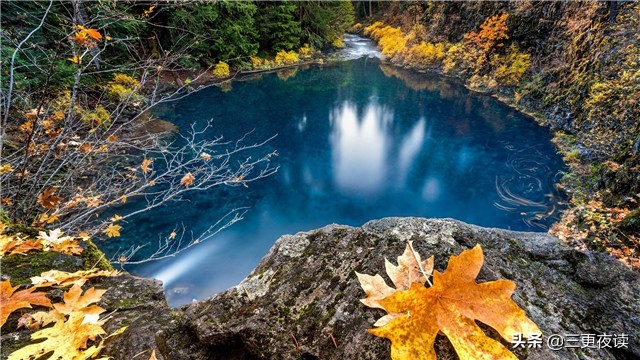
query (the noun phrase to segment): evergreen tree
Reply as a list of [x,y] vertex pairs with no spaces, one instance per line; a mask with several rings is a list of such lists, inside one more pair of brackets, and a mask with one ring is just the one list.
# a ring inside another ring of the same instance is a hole
[[355,16],[353,6],[350,1],[305,1],[299,3],[298,13],[302,28],[302,42],[307,43],[316,48],[321,48],[332,42],[343,34],[353,23]]
[[281,2],[261,2],[258,4],[257,21],[261,48],[267,52],[276,52],[280,50],[293,50],[300,47],[301,23],[296,17],[297,6],[293,3],[286,1]]

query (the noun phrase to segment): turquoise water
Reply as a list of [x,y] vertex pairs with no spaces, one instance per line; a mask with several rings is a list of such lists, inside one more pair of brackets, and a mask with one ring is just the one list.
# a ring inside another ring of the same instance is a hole
[[174,258],[131,268],[137,274],[157,277],[164,281],[170,303],[176,305],[214,294],[236,284],[249,273],[280,235],[311,229],[334,223],[358,226],[369,220],[390,216],[450,217],[478,225],[528,231],[543,231],[557,219],[562,197],[553,186],[564,165],[550,141],[551,134],[531,119],[487,96],[470,92],[456,82],[439,76],[419,74],[384,65],[376,58],[362,58],[327,66],[318,66],[245,78],[232,84],[232,89],[209,88],[157,108],[155,116],[174,122],[184,133],[192,123],[213,119],[214,127],[202,136],[211,137],[222,135],[227,139],[237,139],[250,132],[248,140],[259,141],[278,135],[255,152],[256,156],[275,150],[280,154],[271,161],[280,168],[276,174],[245,187],[219,188],[194,195],[180,202],[148,212],[132,220],[121,238],[104,247],[109,251],[138,242],[155,241],[159,235],[168,234],[178,225],[196,233],[201,232],[228,210],[237,207],[248,207],[245,219],[206,242]]

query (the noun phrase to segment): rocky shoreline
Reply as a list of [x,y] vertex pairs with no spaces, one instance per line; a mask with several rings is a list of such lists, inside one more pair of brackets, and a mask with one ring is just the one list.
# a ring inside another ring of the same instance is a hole
[[[105,353],[115,359],[148,358],[153,348],[160,359],[389,359],[389,341],[373,336],[366,331],[385,312],[363,306],[358,300],[365,296],[357,281],[354,271],[371,274],[384,273],[384,258],[394,259],[404,248],[406,241],[411,240],[417,252],[426,255],[435,255],[437,270],[443,271],[449,257],[480,243],[484,250],[485,262],[477,282],[509,278],[517,284],[513,299],[541,329],[545,337],[555,334],[628,335],[627,348],[593,348],[550,350],[545,347],[538,349],[517,349],[516,354],[522,359],[590,359],[630,359],[640,357],[640,275],[606,254],[575,250],[556,238],[542,233],[515,232],[469,225],[452,219],[386,218],[369,222],[361,227],[330,225],[315,230],[280,237],[253,272],[238,285],[210,298],[175,309],[168,308],[160,281],[127,275],[91,281],[90,286],[109,289],[99,304],[107,310],[111,317],[104,328],[109,332],[127,324],[128,330],[107,344]],[[28,341],[30,330],[13,331],[2,334],[2,358]],[[439,358],[456,358],[447,339],[439,336],[435,344]],[[482,327],[492,337],[498,339],[493,329]]]

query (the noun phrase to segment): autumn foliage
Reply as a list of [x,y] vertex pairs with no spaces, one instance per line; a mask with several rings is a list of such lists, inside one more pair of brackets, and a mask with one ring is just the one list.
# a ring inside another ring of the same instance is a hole
[[480,245],[450,258],[447,269],[443,273],[433,271],[432,287],[424,286],[433,269],[433,257],[423,262],[409,243],[403,255],[398,260],[398,267],[386,262],[387,273],[396,288],[388,287],[380,275],[373,276],[357,274],[367,297],[361,301],[369,307],[380,307],[389,313],[374,324],[377,328],[369,330],[372,334],[391,340],[391,355],[393,360],[410,359],[415,360],[436,358],[434,347],[435,337],[440,333],[447,336],[461,359],[518,359],[499,342],[486,336],[475,320],[493,327],[506,341],[511,341],[516,334],[527,336],[540,333],[540,329],[526,315],[511,298],[516,286],[512,281],[500,280],[477,284],[476,280],[483,263],[483,254]]
[[471,77],[470,85],[480,87],[485,86],[494,87],[498,85],[518,86],[523,78],[529,70],[531,65],[531,55],[522,52],[513,42],[509,47],[505,47],[505,41],[509,40],[507,21],[509,14],[505,13],[487,18],[480,26],[479,30],[465,34],[463,41],[457,43],[425,41],[425,26],[417,24],[407,32],[403,32],[401,28],[386,25],[382,22],[378,21],[363,29],[363,33],[377,41],[383,55],[395,62],[419,69],[431,68],[440,69],[445,72],[453,72]]

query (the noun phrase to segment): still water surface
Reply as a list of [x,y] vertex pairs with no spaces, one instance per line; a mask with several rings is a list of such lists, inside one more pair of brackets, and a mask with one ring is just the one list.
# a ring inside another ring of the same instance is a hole
[[369,220],[391,216],[450,217],[478,225],[541,232],[558,217],[558,209],[562,199],[553,186],[563,164],[550,141],[551,134],[531,119],[489,97],[469,92],[457,82],[433,75],[418,74],[383,64],[378,58],[367,56],[336,64],[284,71],[245,78],[232,84],[232,89],[209,88],[157,108],[154,115],[173,122],[184,132],[193,123],[213,119],[214,128],[203,136],[212,137],[222,135],[227,139],[237,139],[250,132],[249,141],[260,141],[277,134],[268,144],[256,151],[256,155],[275,150],[280,154],[272,160],[279,169],[275,175],[250,184],[249,188],[237,187],[201,192],[181,202],[143,214],[130,223],[120,240],[104,246],[107,253],[130,243],[154,241],[160,234],[165,236],[181,223],[195,233],[203,231],[229,209],[245,206],[250,207],[243,220],[212,239],[174,258],[129,269],[140,275],[157,277],[164,282],[170,304],[174,306],[214,294],[236,284],[249,273],[280,235],[319,227],[332,223],[358,226]]

